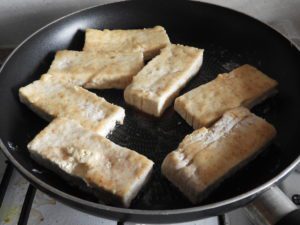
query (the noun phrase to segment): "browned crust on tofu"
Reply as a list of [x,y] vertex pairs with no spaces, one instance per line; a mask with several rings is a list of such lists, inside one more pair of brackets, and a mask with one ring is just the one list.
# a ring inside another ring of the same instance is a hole
[[170,44],[169,38],[164,28],[160,26],[156,26],[152,28],[137,29],[123,30],[113,30],[103,29],[105,30],[88,29],[86,30],[84,48],[83,46],[83,51],[113,52],[132,52],[143,51],[145,60],[148,60],[159,54],[160,50]]
[[101,135],[106,136],[115,126],[117,122],[122,124],[125,116],[125,112],[123,108],[120,107],[107,102],[105,99],[98,96],[97,95],[82,88],[71,84],[67,81],[62,79],[56,79],[54,75],[45,74],[38,80],[26,86],[19,89],[19,93],[20,101],[25,104],[31,109],[43,118],[49,121],[57,117],[67,117],[76,120],[84,127]]
[[157,56],[148,63],[133,79],[132,83],[124,90],[124,98],[126,102],[144,112],[157,117],[161,116],[167,107],[171,105],[173,101],[180,91],[187,83],[191,79],[196,75],[202,64],[203,52],[204,50],[192,47],[172,44],[161,50],[161,54]]
[[273,126],[263,119],[253,114],[247,108],[239,107],[226,112],[220,120],[209,129],[203,127],[186,136],[177,149],[166,156],[162,165],[162,173],[182,192],[188,197],[191,202],[197,203],[216,187],[219,183],[239,168],[257,155],[276,135],[276,131]]
[[143,56],[143,52],[115,53],[103,53],[86,51],[88,52],[63,50],[57,52],[53,61],[47,73],[54,75],[58,79],[66,79],[72,84],[91,89],[108,89],[110,88],[123,89],[131,83],[132,79],[141,69],[144,65]]
[[207,127],[213,124],[218,119],[228,110],[237,107],[242,106],[250,108],[264,100],[271,95],[275,93],[275,89],[277,85],[277,82],[250,65],[244,65],[228,73],[218,75],[216,79],[206,84],[200,86],[186,93],[175,100],[174,108],[186,121],[190,125],[195,129],[199,128],[203,126]]
[[[147,181],[153,166],[153,162],[144,156],[127,148],[119,146],[107,139],[85,129],[79,125],[76,121],[63,118],[58,118],[54,120],[43,130],[28,144],[28,148],[33,158],[42,165],[58,173],[66,180],[74,181],[74,184],[80,184],[81,188],[94,194],[101,200],[107,203],[117,205],[129,206],[131,201]],[[82,180],[87,184],[83,186]]]

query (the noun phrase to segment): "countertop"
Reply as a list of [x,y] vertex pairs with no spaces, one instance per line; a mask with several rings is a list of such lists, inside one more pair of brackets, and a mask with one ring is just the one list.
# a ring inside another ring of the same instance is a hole
[[[116,2],[119,0],[86,0],[84,1],[78,0],[58,1],[48,0],[4,0],[0,2],[0,28],[1,32],[0,39],[0,47],[14,47],[17,45],[29,35],[39,28],[58,18],[74,11],[79,10],[96,5]],[[215,0],[202,0],[202,1],[224,6],[230,8],[246,13],[272,26],[276,29],[283,33],[291,40],[292,40],[300,45],[300,18],[299,14],[300,8],[300,0]]]

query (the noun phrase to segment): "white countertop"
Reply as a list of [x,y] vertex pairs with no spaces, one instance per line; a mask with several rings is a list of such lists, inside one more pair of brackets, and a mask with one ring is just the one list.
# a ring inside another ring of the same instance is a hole
[[[10,47],[14,47],[34,31],[52,21],[62,16],[77,10],[96,5],[116,2],[119,0],[70,0],[64,1],[42,0],[4,0],[0,2],[0,28],[1,32],[0,39],[0,47],[6,46]],[[300,44],[300,18],[299,14],[300,8],[300,0],[203,0],[201,1],[221,5],[227,7],[246,13],[267,23],[282,32],[290,39]]]

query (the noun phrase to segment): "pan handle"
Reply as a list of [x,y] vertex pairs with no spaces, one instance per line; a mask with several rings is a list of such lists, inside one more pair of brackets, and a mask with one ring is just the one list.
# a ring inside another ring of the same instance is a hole
[[255,199],[255,200],[245,207],[246,212],[249,217],[251,221],[258,225],[293,225],[300,224],[300,210],[277,186],[273,186],[268,190]]

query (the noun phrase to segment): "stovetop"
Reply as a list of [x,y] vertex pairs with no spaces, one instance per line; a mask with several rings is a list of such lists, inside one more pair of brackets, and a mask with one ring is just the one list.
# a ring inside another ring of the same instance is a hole
[[[1,151],[0,156],[0,225],[27,225],[50,225],[54,224],[75,225],[97,225],[101,224],[114,225],[133,225],[133,223],[122,221],[116,221],[105,219],[91,215],[69,207],[59,202],[36,189],[16,171],[13,167],[5,158]],[[186,223],[179,223],[182,225],[250,225],[252,224],[247,217],[243,208],[239,208],[226,214]],[[279,187],[295,202],[293,203],[300,205],[300,189],[300,165],[298,169],[289,176]],[[0,49],[0,66],[11,50],[13,49]]]

